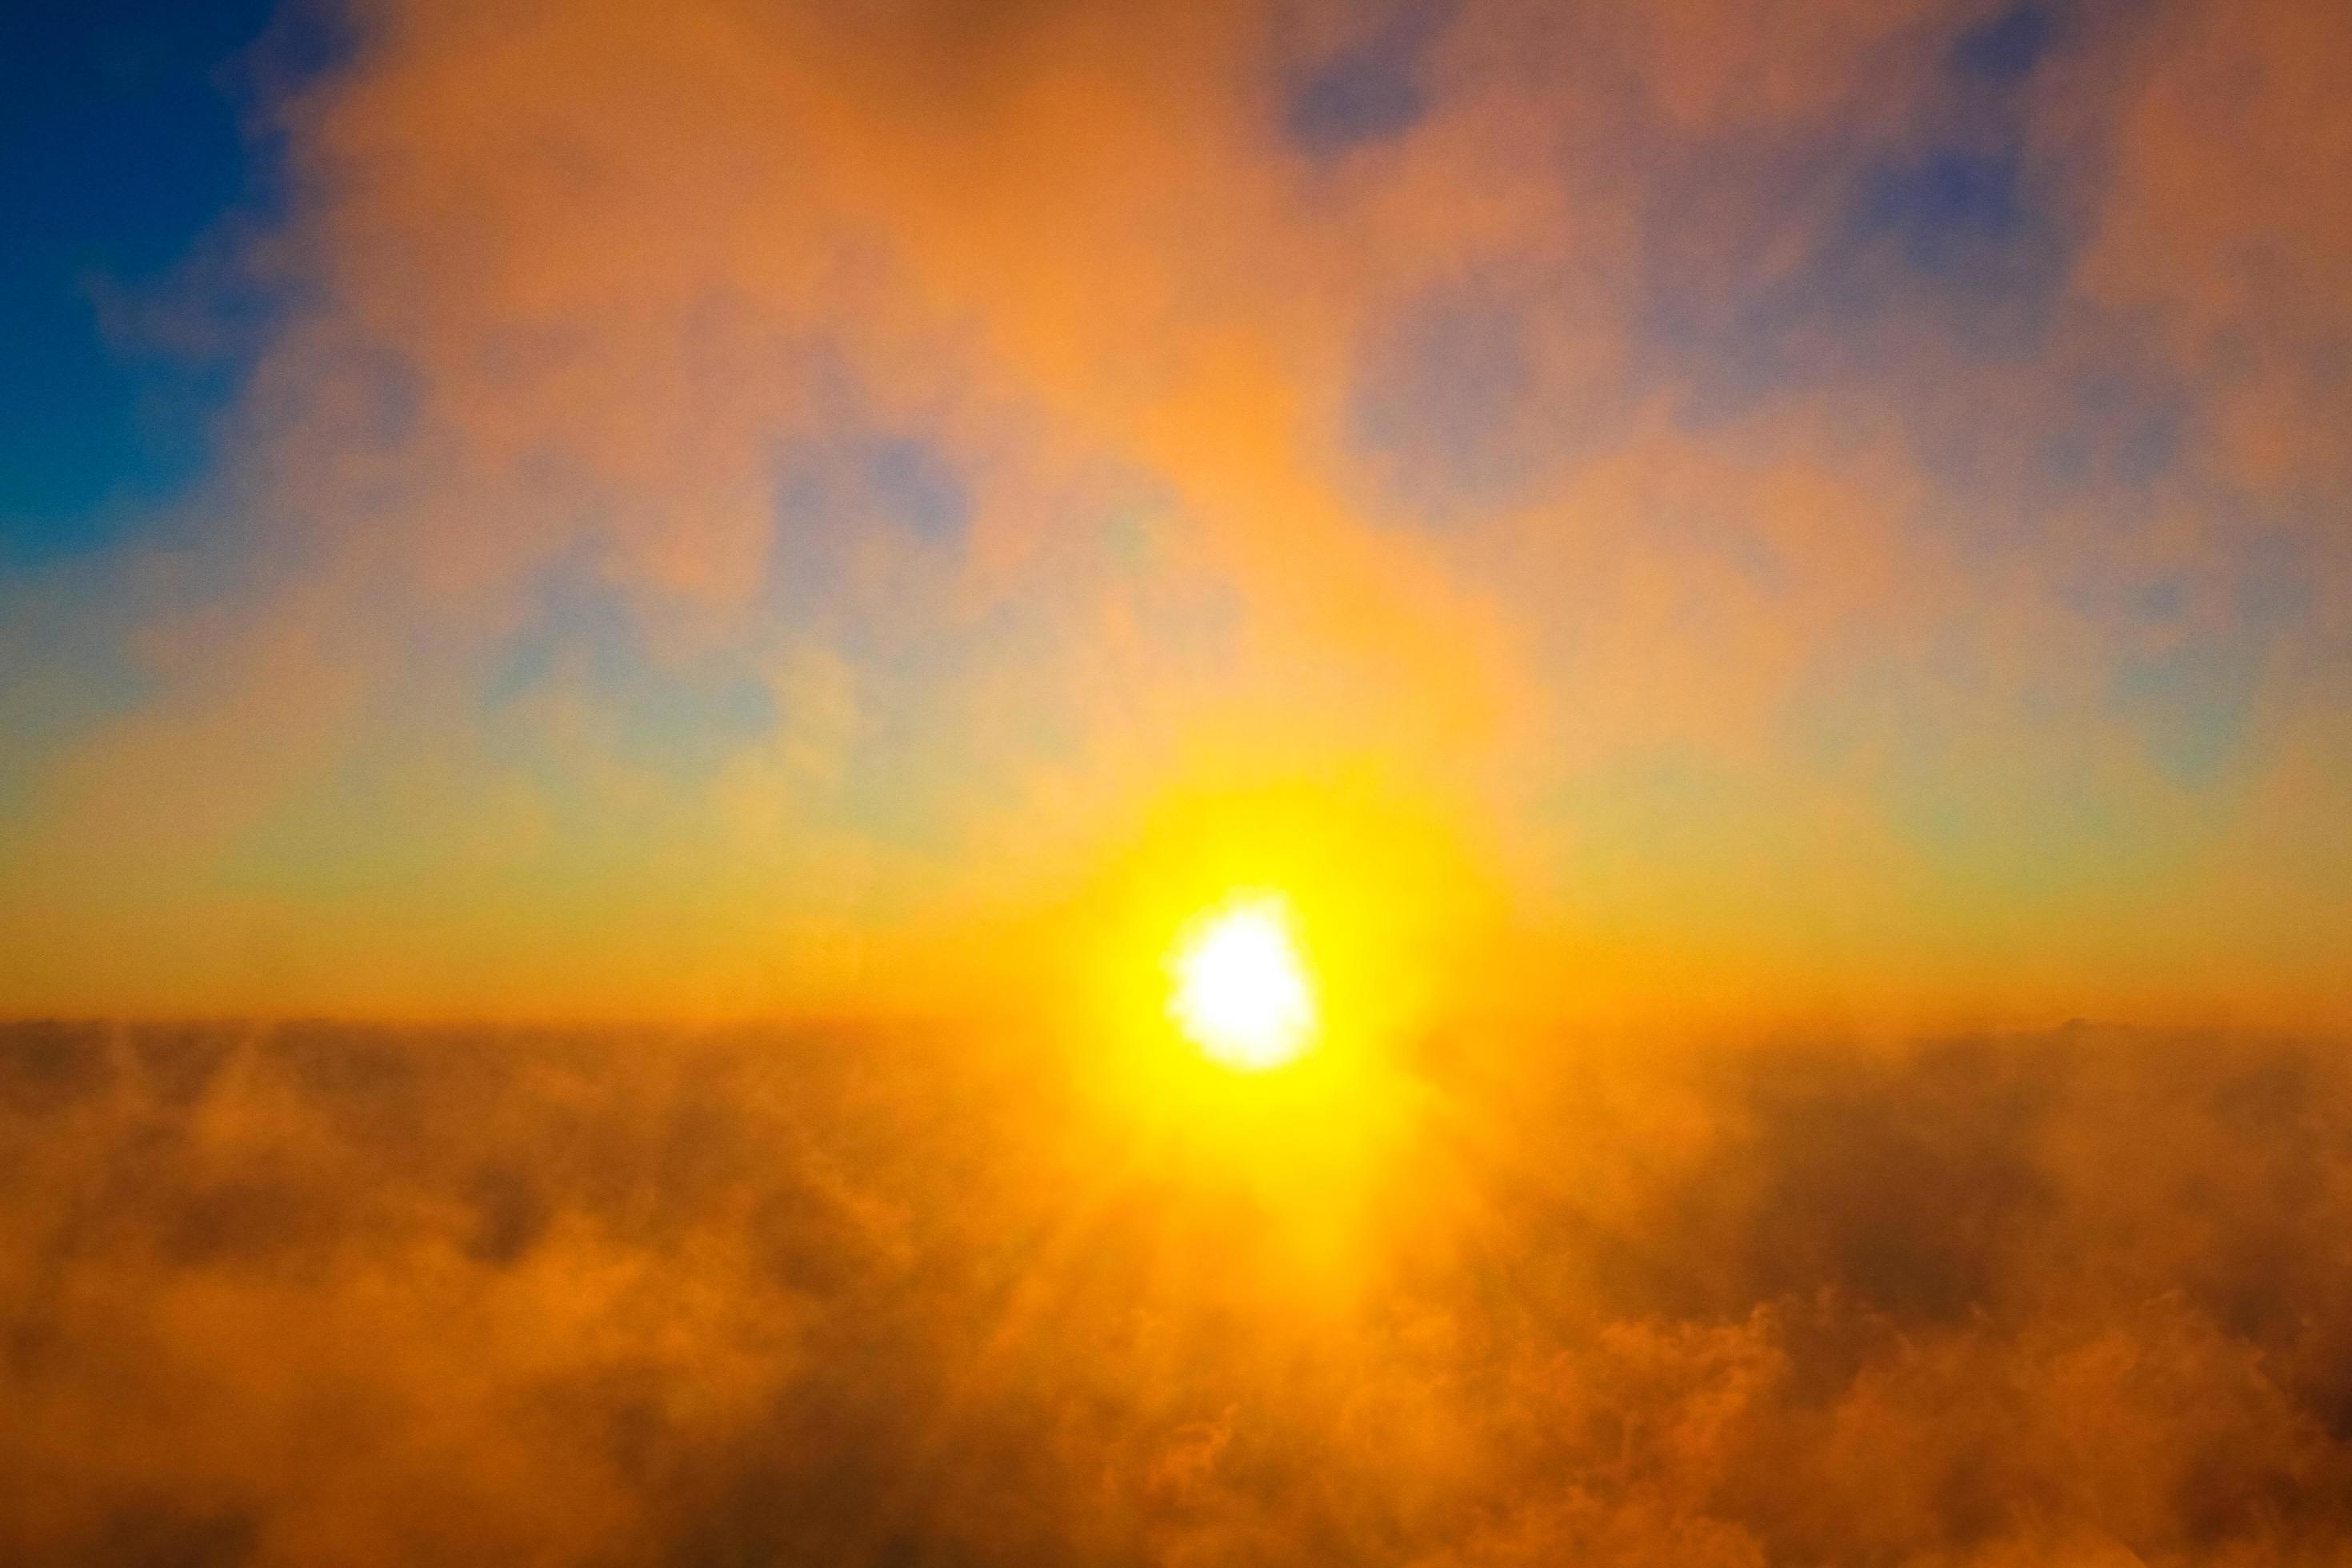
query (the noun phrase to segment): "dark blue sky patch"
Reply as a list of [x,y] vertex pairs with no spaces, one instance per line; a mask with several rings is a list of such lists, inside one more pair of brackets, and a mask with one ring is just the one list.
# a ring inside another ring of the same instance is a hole
[[1292,72],[1285,107],[1284,130],[1295,145],[1312,157],[1329,157],[1402,135],[1423,120],[1428,107],[1421,77],[1427,49],[1444,20],[1444,6],[1423,3],[1400,5],[1366,36]]
[[1916,161],[1880,167],[1864,181],[1854,220],[1861,234],[1895,239],[1911,267],[1928,274],[1948,274],[1982,263],[1989,253],[2006,247],[2024,237],[2028,220],[2016,157],[1948,147],[1933,149]]
[[[869,428],[848,436],[782,445],[774,459],[774,541],[770,558],[767,591],[776,615],[793,621],[821,616],[834,599],[854,541],[878,525],[901,529],[919,540],[943,547],[961,543],[970,525],[972,502],[967,481],[941,442],[929,436]],[[845,409],[839,417],[855,422],[858,413]]]
[[2149,624],[2163,625],[2178,620],[2189,607],[2188,585],[2179,575],[2168,575],[2138,585],[2126,595],[2126,607],[2134,618]]
[[2057,22],[2051,7],[2028,0],[1961,34],[1951,48],[1950,66],[1957,74],[1995,81],[2011,81],[2030,74],[2046,56],[2057,37]]
[[895,531],[921,557],[960,549],[970,527],[972,504],[970,484],[940,440],[927,435],[855,428],[864,411],[845,408],[837,416],[852,427],[849,435],[781,443],[772,462],[772,527],[761,595],[768,613],[780,623],[825,626],[845,652],[861,659],[870,653],[871,619],[853,612],[876,587],[860,563],[865,542]]
[[886,516],[931,541],[960,539],[968,526],[970,509],[968,491],[958,470],[937,442],[908,437],[892,437],[872,441],[864,461],[866,486],[876,505]]
[[966,479],[940,441],[921,435],[868,432],[785,447],[776,459],[775,504],[779,523],[788,535],[846,531],[877,522],[895,524],[929,542],[949,542],[961,539],[970,523],[971,502]]
[[2081,377],[2071,398],[2050,417],[2041,435],[2039,473],[2062,489],[2093,492],[2117,484],[2135,493],[2163,478],[2178,465],[2188,419],[2186,395],[2152,367],[2137,376],[2103,372]]
[[1321,67],[1293,93],[1285,126],[1293,140],[1310,154],[1327,157],[1362,143],[1388,139],[1409,130],[1423,114],[1423,98],[1407,62],[1388,51],[1368,49],[1338,58]]
[[[1908,35],[1929,66],[1906,122],[1864,140],[1845,128],[1684,140],[1663,129],[1638,279],[1648,331],[1685,392],[1677,408],[1694,425],[1742,415],[1793,389],[1858,384],[1928,421],[1973,422],[1951,388],[1989,361],[2019,367],[2047,353],[2066,305],[2065,279],[2081,237],[2061,172],[2029,154],[2027,77],[2066,38],[2068,12],[2051,3],[1975,12],[1974,26]],[[2153,471],[2169,462],[2171,434],[2159,419],[2146,426],[2128,456],[2104,432],[2084,459]],[[1930,444],[1973,441],[1981,431],[1922,431]],[[1753,258],[1794,256],[1794,265],[1761,268]]]
[[[1951,417],[1956,378],[1990,360],[2019,363],[2043,352],[2065,280],[2066,246],[2039,207],[2023,167],[1999,136],[1901,149],[1801,141],[1784,146],[1699,144],[1685,151],[1675,176],[1661,180],[1646,217],[1637,306],[1650,353],[1637,357],[1675,389],[1676,417],[1696,430],[1742,417],[1790,391],[1848,386],[1934,419]],[[1794,254],[1788,266],[1758,268],[1749,258]],[[1948,357],[1949,374],[1932,367]]]
[[2176,408],[2157,408],[2145,412],[2119,433],[2115,452],[2115,476],[2126,487],[2137,489],[2154,482],[2175,466],[2181,451],[2185,416]]
[[0,342],[6,345],[6,373],[0,375],[0,563],[32,563],[102,544],[138,510],[183,490],[207,463],[209,427],[237,391],[272,310],[259,297],[205,300],[222,344],[218,356],[192,362],[110,333],[99,302],[110,294],[137,298],[171,287],[173,272],[229,213],[281,211],[283,192],[273,148],[240,130],[240,66],[260,58],[272,89],[284,89],[333,63],[335,33],[323,10],[257,0],[133,0],[101,5],[40,0],[9,8],[0,38]]

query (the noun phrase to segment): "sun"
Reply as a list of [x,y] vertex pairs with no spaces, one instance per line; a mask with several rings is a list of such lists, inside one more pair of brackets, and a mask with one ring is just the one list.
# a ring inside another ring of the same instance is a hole
[[1236,1069],[1257,1072],[1282,1066],[1300,1056],[1312,1045],[1318,1022],[1314,993],[1294,933],[1287,903],[1276,895],[1238,897],[1192,922],[1181,935],[1168,963],[1171,984],[1167,1009],[1180,1030],[1210,1058]]

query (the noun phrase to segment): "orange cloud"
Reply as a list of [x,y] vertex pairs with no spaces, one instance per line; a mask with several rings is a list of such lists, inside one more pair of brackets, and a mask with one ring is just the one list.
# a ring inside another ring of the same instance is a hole
[[[2226,479],[2267,504],[2326,485],[2325,357],[2232,372],[2229,343],[2319,342],[2332,331],[2328,213],[2180,130],[2223,87],[2196,17],[2008,19],[1972,6],[1817,6],[1786,25],[1699,3],[1632,17],[1475,4],[1438,14],[1252,6],[820,9],[452,6],[369,5],[350,63],[277,112],[296,171],[292,216],[251,265],[294,303],[170,550],[133,544],[105,584],[11,590],[97,608],[139,675],[137,699],[52,726],[5,820],[12,1005],[42,1008],[665,1012],[671,982],[720,1010],[783,1006],[866,942],[956,950],[958,922],[1047,900],[1160,795],[1373,770],[1491,845],[1536,948],[1633,975],[1669,1007],[1698,971],[1759,1005],[2310,1016],[2343,1002],[2325,961],[2254,942],[2204,950],[2200,900],[2225,889],[2340,923],[2334,882],[2251,869],[2251,843],[2326,839],[2328,690],[2346,626],[2334,547],[2284,511],[2244,529],[2201,487]],[[2233,146],[2315,157],[2332,133],[2311,84],[2336,33],[2279,7],[2230,43],[2261,68]]]

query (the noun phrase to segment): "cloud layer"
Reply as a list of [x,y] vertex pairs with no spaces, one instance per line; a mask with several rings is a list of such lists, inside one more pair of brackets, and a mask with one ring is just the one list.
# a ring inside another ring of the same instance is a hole
[[1304,1203],[1230,1163],[1155,1144],[1087,1100],[1072,1057],[969,1032],[667,1035],[16,1028],[0,1049],[0,1551],[23,1563],[2341,1563],[2352,1527],[2352,1270],[2336,1247],[2352,1197],[2352,1089],[2338,1049],[2305,1042],[2087,1030],[1905,1047],[1629,1048],[1593,1039],[1433,1038],[1412,1072],[1420,1092],[1384,1160]]

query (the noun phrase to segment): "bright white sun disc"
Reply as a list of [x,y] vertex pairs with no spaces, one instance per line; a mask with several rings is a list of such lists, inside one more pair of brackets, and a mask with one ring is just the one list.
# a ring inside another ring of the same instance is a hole
[[1210,1057],[1236,1068],[1256,1071],[1279,1066],[1300,1055],[1311,1041],[1315,1025],[1314,997],[1284,903],[1277,899],[1238,900],[1201,920],[1184,932],[1170,962],[1172,984],[1168,1011],[1182,1033]]

